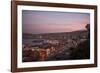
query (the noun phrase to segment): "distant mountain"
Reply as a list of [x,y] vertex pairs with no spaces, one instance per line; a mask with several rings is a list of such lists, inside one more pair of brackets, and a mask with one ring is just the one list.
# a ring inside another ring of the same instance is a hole
[[[60,34],[67,33],[71,33],[82,32],[86,32],[88,30],[78,30],[78,31],[66,32],[61,32],[51,33],[40,33],[38,34],[38,33],[34,35],[40,35],[41,34],[41,35],[44,34]],[[22,34],[27,36],[30,35],[30,36],[35,34],[29,33],[24,33]]]
[[61,36],[72,35],[70,34],[75,35],[85,33],[87,33],[87,30],[78,30],[80,31],[67,32],[63,32],[53,33],[49,33],[37,34],[33,34],[25,33],[21,34],[23,35],[23,38],[30,38],[42,36],[53,36],[51,37],[55,36],[53,37]]

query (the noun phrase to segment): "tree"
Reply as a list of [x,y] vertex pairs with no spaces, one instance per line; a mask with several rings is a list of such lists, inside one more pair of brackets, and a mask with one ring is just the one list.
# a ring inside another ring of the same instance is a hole
[[76,48],[73,48],[71,55],[73,60],[74,59],[89,59],[90,57],[90,24],[87,24],[86,26],[88,33],[88,35],[87,40],[81,43],[80,42]]

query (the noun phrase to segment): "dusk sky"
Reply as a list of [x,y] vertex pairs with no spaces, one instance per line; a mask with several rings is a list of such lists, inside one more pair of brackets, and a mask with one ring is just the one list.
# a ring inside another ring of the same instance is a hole
[[90,14],[88,13],[83,13],[67,12],[63,12],[47,11],[41,11],[27,10],[23,10],[22,13],[22,29],[23,33],[39,34],[40,33],[50,33],[65,32],[69,32],[81,30],[86,30],[85,26],[87,25],[85,24],[90,24]]

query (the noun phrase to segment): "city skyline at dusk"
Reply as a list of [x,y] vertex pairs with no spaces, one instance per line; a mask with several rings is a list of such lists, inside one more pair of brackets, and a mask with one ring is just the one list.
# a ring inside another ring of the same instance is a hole
[[44,33],[52,33],[65,32],[69,32],[81,30],[86,30],[85,26],[88,24],[90,24],[90,14],[88,13],[84,13],[68,12],[63,12],[47,11],[41,11],[27,10],[23,10],[22,13],[22,29],[23,33],[39,34]]

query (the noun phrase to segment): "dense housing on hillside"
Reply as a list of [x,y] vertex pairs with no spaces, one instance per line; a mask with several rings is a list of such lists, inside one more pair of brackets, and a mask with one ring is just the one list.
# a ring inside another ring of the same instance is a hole
[[79,44],[85,41],[87,41],[88,33],[88,31],[84,30],[80,31],[69,32],[57,33],[53,33],[37,34],[25,34],[24,32],[23,37],[23,62],[32,61],[42,61],[46,60],[44,61],[57,60],[64,60],[75,59],[72,56],[72,50],[76,48]]

